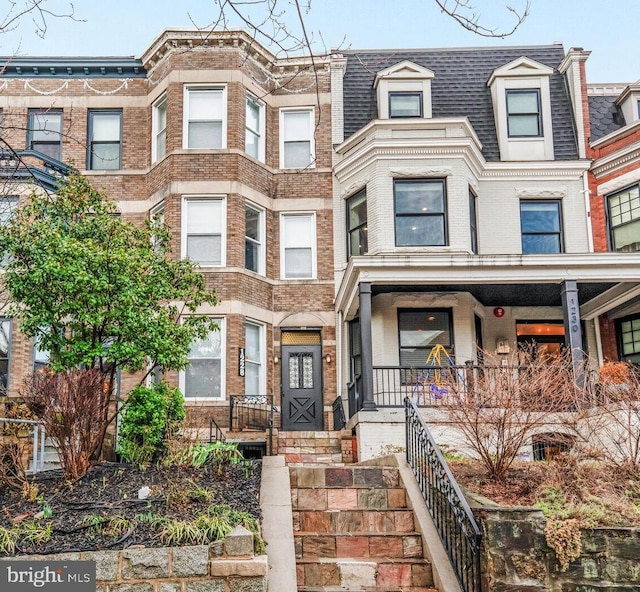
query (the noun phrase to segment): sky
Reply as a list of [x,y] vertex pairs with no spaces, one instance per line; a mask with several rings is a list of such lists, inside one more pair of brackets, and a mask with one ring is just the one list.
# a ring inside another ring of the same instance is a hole
[[[347,49],[503,46],[562,43],[565,49],[581,47],[592,52],[587,64],[588,82],[633,82],[640,79],[640,62],[637,58],[637,32],[640,21],[640,0],[531,0],[530,15],[514,34],[504,39],[485,39],[465,30],[441,12],[433,0],[312,0],[310,12],[304,16],[305,26],[315,40],[314,51],[319,52],[338,47]],[[140,56],[165,28],[206,27],[214,21],[217,13],[214,0],[74,0],[75,19],[48,19],[46,34],[42,40],[34,33],[34,25],[26,19],[16,30],[0,33],[0,55],[61,56]],[[507,27],[511,21],[505,5],[522,8],[527,0],[470,0],[485,23]],[[287,0],[278,0],[287,22],[297,24],[296,11]],[[62,11],[70,6],[67,0],[45,0],[50,7]],[[0,10],[9,11],[10,0],[0,0]]]

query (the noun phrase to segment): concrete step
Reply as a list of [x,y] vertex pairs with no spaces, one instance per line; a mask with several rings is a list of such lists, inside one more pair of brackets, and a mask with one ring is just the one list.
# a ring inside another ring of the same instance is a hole
[[431,566],[424,559],[404,559],[400,560],[372,559],[365,560],[359,559],[335,559],[327,558],[305,559],[297,559],[297,580],[300,591],[306,587],[326,589],[331,587],[343,590],[373,590],[378,591],[401,590],[403,591],[424,588],[428,589],[433,587],[433,580]]
[[382,533],[397,533],[404,534],[414,532],[414,520],[412,511],[405,508],[399,509],[377,510],[329,510],[325,511],[299,510],[293,512],[294,533],[349,533],[353,534]]
[[335,534],[295,533],[294,540],[297,559],[303,559],[336,558],[400,560],[405,559],[419,559],[423,557],[422,539],[419,533],[385,533]]

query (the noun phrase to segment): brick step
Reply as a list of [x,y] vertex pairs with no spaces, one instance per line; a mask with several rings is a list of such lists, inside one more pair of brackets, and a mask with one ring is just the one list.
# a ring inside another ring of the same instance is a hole
[[319,587],[340,588],[344,590],[374,590],[378,591],[397,590],[409,590],[413,588],[428,588],[433,587],[433,578],[430,564],[422,559],[404,559],[400,560],[374,559],[363,560],[322,558],[308,560],[303,558],[297,560],[297,581],[299,589],[303,587]]
[[294,533],[349,533],[353,534],[360,533],[412,533],[414,529],[413,511],[405,509],[369,510],[329,510],[325,511],[299,510],[293,512],[293,519]]
[[421,559],[423,555],[422,540],[421,535],[417,533],[404,534],[390,533],[378,534],[374,533],[360,534],[327,534],[299,533],[294,536],[296,556],[299,559],[338,558],[363,559]]
[[329,510],[392,510],[406,507],[406,498],[404,489],[400,488],[385,489],[347,488],[334,489],[318,488],[305,488],[301,489],[292,489],[292,510],[316,510],[320,511]]
[[352,465],[335,467],[320,467],[298,466],[290,467],[290,480],[292,488],[325,488],[329,489],[334,488],[398,488],[400,485],[398,468],[389,467],[375,467]]
[[278,432],[277,447],[278,454],[284,455],[287,464],[308,463],[322,464],[353,463],[353,438],[351,432],[347,430],[341,431]]

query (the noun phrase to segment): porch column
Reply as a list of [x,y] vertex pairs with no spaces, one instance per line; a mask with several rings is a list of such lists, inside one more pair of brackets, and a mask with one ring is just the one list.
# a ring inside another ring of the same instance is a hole
[[563,282],[562,294],[562,300],[565,335],[565,345],[570,352],[575,378],[578,385],[583,386],[585,377],[584,360],[584,353],[582,347],[582,336],[577,283],[575,280],[567,280]]
[[369,411],[377,411],[376,405],[373,399],[373,374],[372,351],[371,314],[372,309],[371,302],[371,284],[368,282],[360,282],[358,287],[359,293],[359,316],[361,339],[362,385],[362,410]]

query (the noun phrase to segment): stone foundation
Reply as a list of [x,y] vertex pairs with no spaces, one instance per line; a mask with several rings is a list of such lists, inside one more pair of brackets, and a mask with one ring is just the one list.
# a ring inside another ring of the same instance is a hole
[[542,512],[528,508],[474,508],[474,513],[480,520],[483,536],[483,592],[631,592],[640,590],[640,529],[630,528],[600,528],[582,531],[582,552],[579,558],[570,564],[567,570],[562,572],[554,551],[546,543],[544,533],[545,519]]

